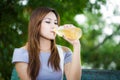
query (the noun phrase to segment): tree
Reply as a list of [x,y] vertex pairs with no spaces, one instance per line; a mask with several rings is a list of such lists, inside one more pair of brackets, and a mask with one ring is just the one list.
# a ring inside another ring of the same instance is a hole
[[[12,63],[11,62],[14,48],[24,45],[27,40],[27,31],[29,18],[32,11],[34,9],[37,7],[42,6],[47,6],[55,8],[59,13],[61,17],[61,25],[66,23],[70,23],[76,25],[76,26],[81,28],[83,32],[83,35],[81,39],[82,51],[82,55],[81,53],[82,59],[82,63],[84,66],[84,63],[91,63],[93,64],[93,68],[99,68],[101,65],[102,64],[104,65],[103,69],[108,69],[109,66],[112,61],[114,61],[117,65],[116,69],[120,69],[119,59],[120,51],[120,41],[117,45],[116,43],[113,39],[113,37],[120,34],[120,29],[119,25],[113,24],[109,24],[115,27],[114,30],[113,34],[104,36],[104,38],[102,42],[100,43],[98,39],[102,34],[102,30],[106,24],[105,25],[105,21],[101,19],[102,14],[99,11],[100,7],[99,3],[105,4],[107,2],[104,0],[98,0],[93,4],[91,3],[87,0],[73,0],[75,1],[69,0],[57,0],[51,1],[53,0],[46,0],[48,1],[43,0],[41,1],[37,0],[31,1],[33,0],[28,0],[27,4],[25,5],[22,4],[22,0],[1,0],[0,3],[0,79],[3,80],[9,80],[10,78],[13,67]],[[81,25],[77,23],[74,19],[74,18],[76,15],[77,14],[84,14],[87,18],[87,20],[85,24]],[[66,45],[72,49],[72,46],[64,40],[62,39],[64,38],[57,37],[57,43],[61,44],[62,45]],[[97,29],[96,31],[95,26],[99,27],[98,31]],[[98,13],[95,13],[94,9],[98,11]]]

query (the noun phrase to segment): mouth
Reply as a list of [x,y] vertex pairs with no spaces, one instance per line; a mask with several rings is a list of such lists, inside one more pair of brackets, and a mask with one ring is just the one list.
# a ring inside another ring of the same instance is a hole
[[53,35],[55,35],[57,34],[53,31],[51,31],[52,36]]

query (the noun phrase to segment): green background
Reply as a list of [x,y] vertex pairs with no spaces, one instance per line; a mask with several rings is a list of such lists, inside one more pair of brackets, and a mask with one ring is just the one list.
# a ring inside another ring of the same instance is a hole
[[[14,65],[11,62],[14,48],[20,47],[23,45],[24,45],[27,40],[27,35],[28,23],[31,12],[36,8],[42,6],[46,6],[51,7],[57,10],[61,17],[61,25],[66,24],[73,24],[78,27],[82,29],[83,33],[83,35],[80,40],[81,42],[81,54],[82,66],[91,66],[91,68],[96,69],[102,69],[119,70],[120,68],[120,63],[119,65],[120,57],[120,40],[117,44],[116,42],[118,41],[114,40],[114,38],[116,35],[120,35],[120,25],[115,23],[111,23],[110,22],[109,27],[112,26],[113,28],[113,33],[109,35],[108,35],[103,34],[103,29],[106,25],[106,23],[104,19],[101,19],[101,18],[103,14],[101,13],[100,12],[100,2],[102,5],[106,5],[106,0],[95,0],[97,1],[93,4],[88,0],[26,0],[28,1],[26,5],[23,5],[23,4],[19,2],[23,0],[0,0],[0,80],[10,80],[12,70]],[[77,14],[82,14],[86,16],[87,17],[87,21],[83,24],[78,24],[74,19]],[[71,45],[62,38],[61,37],[57,37],[56,43],[59,44],[67,46],[73,50]],[[103,39],[100,44],[98,37],[103,38]],[[117,10],[117,8],[114,13],[114,15],[118,15]],[[110,67],[110,65],[115,65],[115,67]],[[96,24],[98,29],[94,29],[96,28],[95,26]],[[104,38],[100,36],[103,35],[104,35]],[[93,11],[96,10],[97,12]]]

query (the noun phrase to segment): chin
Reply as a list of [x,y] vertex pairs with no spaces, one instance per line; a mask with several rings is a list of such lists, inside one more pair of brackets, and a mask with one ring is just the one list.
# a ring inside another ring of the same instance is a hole
[[55,40],[56,36],[51,36],[50,38],[51,40]]
[[50,38],[50,40],[55,40],[55,38]]

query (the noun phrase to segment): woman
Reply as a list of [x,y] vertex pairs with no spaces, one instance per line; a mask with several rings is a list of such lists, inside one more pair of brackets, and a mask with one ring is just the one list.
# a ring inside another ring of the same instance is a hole
[[[62,80],[63,74],[62,70],[60,66],[61,59],[60,58],[59,51],[55,42],[56,33],[54,32],[54,28],[57,28],[59,24],[60,20],[58,13],[53,9],[52,8],[44,7],[40,7],[33,11],[33,12],[30,18],[28,32],[28,40],[25,46],[21,47],[22,48],[17,48],[14,50],[13,59],[12,61],[15,65],[16,70],[21,80]],[[73,46],[73,50],[74,48],[73,55],[72,52],[67,47],[61,46],[62,49],[64,54],[63,53],[64,63],[64,69],[63,69],[66,76],[67,80],[80,80],[81,76],[81,71],[80,52],[80,44],[79,40],[71,40],[67,38],[64,35],[64,39],[71,43]],[[66,24],[65,23],[64,28],[67,28],[76,27],[70,24]]]

